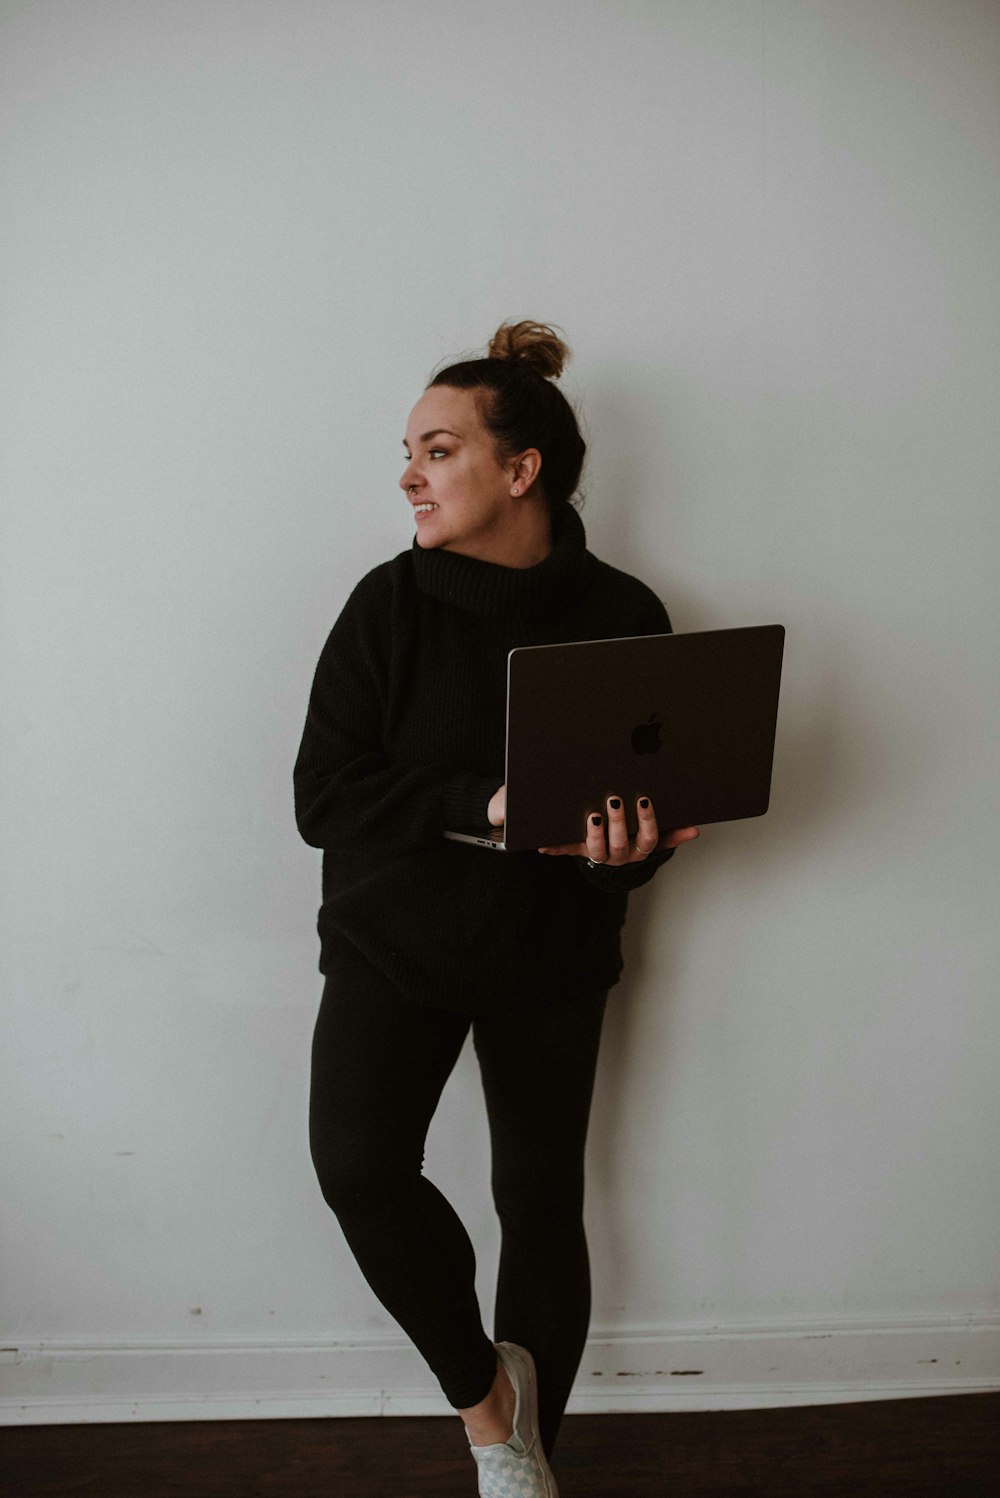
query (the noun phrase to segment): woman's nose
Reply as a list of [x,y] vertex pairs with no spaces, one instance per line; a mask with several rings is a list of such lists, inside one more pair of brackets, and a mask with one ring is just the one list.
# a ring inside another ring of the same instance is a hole
[[399,482],[402,489],[406,492],[412,487],[417,485],[418,481],[412,460],[404,470]]

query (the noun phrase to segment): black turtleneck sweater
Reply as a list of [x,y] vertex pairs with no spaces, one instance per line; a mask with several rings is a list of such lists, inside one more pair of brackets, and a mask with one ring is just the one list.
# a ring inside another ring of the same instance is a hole
[[582,521],[567,505],[556,521],[552,552],[538,565],[518,570],[416,545],[368,573],[353,590],[318,659],[293,779],[297,825],[306,843],[323,850],[319,970],[327,975],[356,948],[412,1001],[474,1013],[497,1013],[614,985],[622,969],[620,938],[629,890],[648,881],[671,853],[622,868],[589,869],[583,859],[526,852],[500,854],[443,838],[445,829],[485,823],[488,801],[503,781],[507,655],[513,647],[670,631],[666,610],[650,588],[588,553]]

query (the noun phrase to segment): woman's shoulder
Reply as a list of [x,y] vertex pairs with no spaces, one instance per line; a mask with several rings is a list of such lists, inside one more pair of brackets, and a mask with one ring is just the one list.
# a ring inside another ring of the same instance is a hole
[[651,632],[671,632],[671,626],[667,610],[662,600],[652,587],[635,576],[600,559],[591,553],[591,597],[596,602],[627,614]]
[[369,569],[351,588],[343,602],[327,637],[323,656],[360,652],[367,655],[373,649],[383,652],[389,645],[377,643],[381,640],[388,641],[399,624],[401,612],[405,611],[407,594],[412,590],[412,561],[407,551]]
[[409,549],[374,566],[360,578],[351,590],[345,605],[345,610],[382,609],[389,605],[393,599],[413,586],[413,567],[412,554]]

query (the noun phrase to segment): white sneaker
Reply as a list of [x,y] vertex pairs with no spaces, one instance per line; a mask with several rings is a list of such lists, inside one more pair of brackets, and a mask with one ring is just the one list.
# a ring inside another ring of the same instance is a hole
[[557,1486],[543,1450],[538,1430],[537,1379],[533,1359],[527,1350],[513,1343],[500,1342],[494,1344],[515,1391],[515,1406],[512,1435],[507,1442],[483,1446],[469,1445],[479,1469],[479,1498],[558,1498]]

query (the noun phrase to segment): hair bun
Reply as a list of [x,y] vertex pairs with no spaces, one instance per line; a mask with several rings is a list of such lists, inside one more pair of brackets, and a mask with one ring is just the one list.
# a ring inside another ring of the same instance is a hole
[[488,356],[495,359],[524,362],[545,378],[558,379],[570,355],[570,349],[551,326],[531,321],[519,321],[515,323],[505,322],[497,330],[489,344]]

